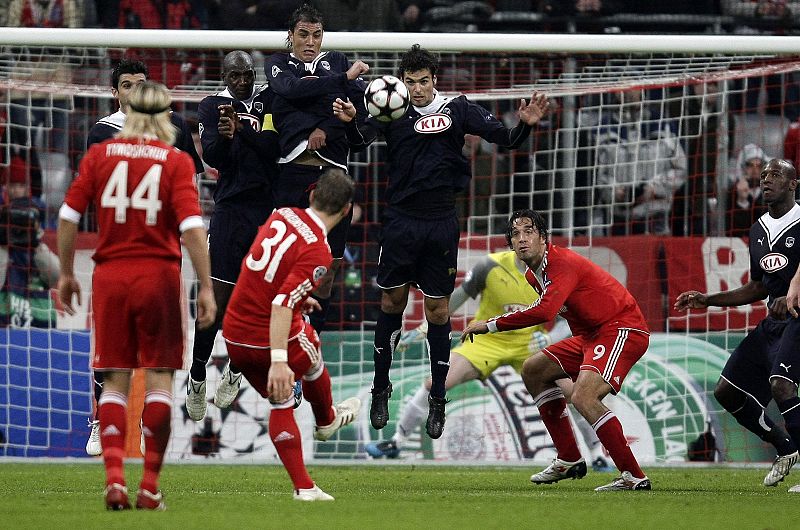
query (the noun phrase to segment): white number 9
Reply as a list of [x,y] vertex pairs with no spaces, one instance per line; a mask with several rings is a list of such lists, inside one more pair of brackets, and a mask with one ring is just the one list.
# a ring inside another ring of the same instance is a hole
[[598,360],[604,356],[606,351],[606,349],[604,345],[601,344],[594,347],[594,353],[593,360]]

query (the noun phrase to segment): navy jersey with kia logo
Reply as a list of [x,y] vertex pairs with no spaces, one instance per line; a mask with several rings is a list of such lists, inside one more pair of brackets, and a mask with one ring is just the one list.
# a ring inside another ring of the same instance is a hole
[[786,295],[792,278],[797,270],[800,262],[800,207],[796,203],[791,210],[781,217],[777,219],[772,218],[769,213],[763,214],[751,228],[749,245],[750,255],[750,280],[762,282],[768,291],[770,303],[776,298]]
[[[450,197],[466,188],[472,174],[468,159],[463,153],[466,134],[476,135],[488,141],[506,147],[517,148],[527,136],[531,128],[525,124],[509,129],[484,108],[470,101],[464,95],[448,99],[437,93],[433,101],[426,107],[409,106],[405,115],[394,121],[384,124],[369,116],[362,125],[351,122],[347,128],[348,138],[352,145],[365,145],[371,143],[379,132],[386,138],[388,153],[388,184],[385,200],[391,206],[406,211],[415,204],[428,203],[424,196],[435,191],[440,197]],[[447,207],[454,210],[454,202]]]

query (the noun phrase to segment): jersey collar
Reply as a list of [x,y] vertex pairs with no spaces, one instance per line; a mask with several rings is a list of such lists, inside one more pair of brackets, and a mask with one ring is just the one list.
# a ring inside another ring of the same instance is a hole
[[324,223],[320,217],[309,207],[304,210],[314,222],[319,226],[322,231],[323,235],[327,236],[327,229]]

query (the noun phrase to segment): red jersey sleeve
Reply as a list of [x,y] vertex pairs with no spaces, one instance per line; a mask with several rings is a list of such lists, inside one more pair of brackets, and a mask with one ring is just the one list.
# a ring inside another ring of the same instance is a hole
[[168,161],[170,170],[172,187],[171,200],[171,206],[180,227],[181,231],[192,228],[204,226],[202,220],[198,194],[194,179],[194,163],[189,155],[175,149],[170,154]]
[[318,285],[319,281],[331,266],[332,256],[325,243],[322,241],[315,244],[306,246],[299,254],[289,273],[279,287],[272,304],[284,306],[294,310],[308,297],[313,289]]
[[543,269],[546,273],[539,279],[529,268],[526,272],[526,278],[540,296],[532,305],[524,309],[504,314],[491,320],[496,321],[497,331],[506,331],[524,328],[552,321],[559,313],[568,298],[576,288],[582,275],[579,269],[572,269],[565,267],[548,267],[545,262]]

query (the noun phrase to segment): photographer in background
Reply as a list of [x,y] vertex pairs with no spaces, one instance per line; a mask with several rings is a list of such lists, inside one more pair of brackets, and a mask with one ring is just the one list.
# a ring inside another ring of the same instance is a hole
[[33,327],[52,328],[56,327],[56,313],[49,289],[57,284],[60,269],[57,256],[41,240],[42,232],[42,210],[30,196],[27,168],[23,158],[13,156],[6,175],[5,202],[0,209],[0,325],[23,328]]

